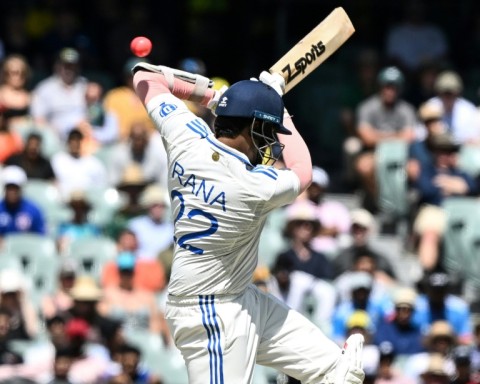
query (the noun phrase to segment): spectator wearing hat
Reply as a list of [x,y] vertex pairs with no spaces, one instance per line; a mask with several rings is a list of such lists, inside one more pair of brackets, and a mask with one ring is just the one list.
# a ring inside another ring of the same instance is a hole
[[[128,229],[124,229],[118,237],[117,242],[118,256],[125,252],[132,253],[135,257],[135,264],[134,269],[133,284],[135,288],[142,289],[153,292],[160,292],[165,289],[167,282],[167,276],[165,272],[165,267],[158,260],[139,257],[139,250],[137,237],[135,233]],[[101,281],[104,288],[111,286],[118,286],[120,282],[120,272],[116,260],[112,261],[108,261],[103,267]]]
[[330,180],[326,171],[320,167],[314,166],[312,170],[312,182],[305,192],[308,199],[316,205],[316,214],[320,224],[320,228],[317,234],[312,241],[312,248],[318,252],[336,255],[339,249],[343,239],[348,233],[351,224],[349,211],[345,205],[338,201],[325,199],[325,195],[329,188]]
[[87,79],[80,75],[80,55],[78,51],[72,48],[64,48],[59,53],[56,60],[53,74],[36,85],[32,92],[31,114],[36,124],[43,126],[48,126],[55,130],[58,135],[59,139],[63,142],[67,139],[69,131],[86,118],[87,110],[85,97],[87,86]]
[[0,175],[4,185],[4,197],[0,202],[0,236],[2,237],[12,233],[35,233],[43,235],[46,231],[44,214],[36,204],[23,197],[22,190],[27,181],[27,176],[23,169],[17,166],[12,165],[6,167],[1,171]]
[[434,86],[436,96],[426,101],[443,109],[443,115],[442,119],[446,125],[447,131],[453,138],[457,142],[461,144],[474,143],[478,143],[480,139],[480,123],[478,119],[478,113],[476,105],[462,96],[463,88],[463,82],[460,76],[456,71],[451,70],[447,70],[440,73],[437,77]]
[[131,57],[125,61],[122,74],[123,76],[123,84],[106,92],[104,100],[104,106],[106,110],[115,114],[117,118],[119,126],[119,140],[125,142],[129,139],[132,127],[136,124],[145,124],[149,133],[153,132],[154,128],[146,110],[133,89],[133,76],[131,70],[137,63],[148,61],[144,58]]
[[419,296],[416,303],[415,320],[420,326],[423,331],[427,329],[437,320],[443,320],[448,322],[452,327],[460,343],[465,344],[472,343],[473,337],[471,314],[468,304],[464,299],[451,293],[450,279],[447,273],[441,272],[435,272],[426,275],[424,281],[425,293]]
[[409,287],[400,287],[395,291],[393,296],[394,312],[385,317],[379,319],[376,331],[374,337],[374,343],[380,346],[383,342],[390,342],[397,355],[409,355],[419,353],[425,350],[423,343],[423,335],[418,325],[413,322],[413,314],[415,310],[415,304],[417,296],[415,290]]
[[36,179],[50,181],[55,181],[55,175],[50,160],[44,156],[41,151],[42,141],[42,135],[38,132],[30,132],[25,141],[25,145],[23,151],[14,154],[8,157],[5,161],[4,165],[13,165],[21,167],[26,173],[28,180]]
[[450,377],[453,377],[455,370],[455,365],[451,353],[457,344],[457,338],[455,333],[449,323],[439,319],[432,324],[424,336],[423,342],[425,347],[425,351],[415,354],[409,355],[402,366],[403,366],[405,374],[413,378],[419,378],[423,371],[424,373],[428,367],[432,354],[437,354],[443,357],[445,364],[445,370]]
[[66,150],[56,153],[52,158],[52,166],[56,175],[60,191],[66,200],[71,193],[76,190],[99,189],[108,187],[107,171],[103,163],[96,157],[92,155],[83,155],[81,149],[84,135],[79,129],[75,128],[68,133]]
[[371,296],[373,280],[371,274],[363,271],[353,271],[345,281],[348,287],[340,287],[336,286],[340,295],[343,290],[350,292],[348,298],[344,298],[340,296],[332,317],[333,335],[334,340],[341,344],[345,337],[348,319],[356,311],[361,310],[366,312],[371,320],[372,332],[375,332],[375,327],[380,318],[391,312],[391,303],[383,296]]
[[428,360],[427,365],[420,373],[418,382],[421,384],[447,384],[451,383],[452,375],[450,371],[449,364],[441,354],[433,353],[428,356]]
[[377,374],[375,379],[374,384],[414,384],[415,380],[407,376],[399,369],[396,366],[397,353],[394,348],[393,344],[388,341],[384,341],[378,345],[379,355],[379,360]]
[[44,319],[50,319],[69,310],[73,304],[73,299],[70,292],[74,284],[76,276],[76,263],[71,259],[64,259],[59,270],[56,290],[51,295],[47,295],[43,297],[41,305],[41,314]]
[[414,128],[416,124],[416,119],[414,107],[400,97],[404,84],[404,77],[401,71],[395,67],[386,67],[380,71],[377,78],[378,92],[359,104],[356,111],[357,119],[357,132],[362,144],[362,149],[355,162],[355,167],[363,187],[367,193],[365,203],[372,209],[376,209],[377,192],[375,174],[375,160],[374,151],[377,145],[385,140],[394,139],[401,139],[410,143],[414,137]]
[[173,245],[174,229],[169,213],[170,207],[170,202],[167,191],[157,184],[152,184],[145,189],[140,196],[139,203],[146,212],[138,217],[133,218],[128,222],[127,227],[134,232],[137,237],[139,246],[138,251],[139,258],[155,259],[160,254],[168,249]]
[[59,224],[56,239],[58,248],[61,253],[65,251],[69,245],[74,241],[85,238],[98,237],[101,233],[101,228],[89,221],[89,217],[88,215],[92,208],[91,204],[84,191],[82,190],[71,191],[67,204],[73,215],[70,219]]
[[166,189],[168,177],[167,157],[161,137],[159,133],[155,131],[150,131],[147,124],[143,122],[135,122],[130,128],[128,139],[117,144],[113,147],[111,156],[108,163],[110,182],[113,185],[117,185],[121,180],[122,176],[127,168],[132,165],[138,166],[141,171],[145,181],[151,183],[157,183]]
[[375,259],[377,271],[381,271],[390,278],[395,278],[392,266],[388,259],[375,249],[371,244],[372,235],[375,231],[375,218],[368,210],[361,208],[352,210],[350,214],[351,222],[350,231],[351,245],[341,250],[334,260],[334,274],[336,278],[341,274],[352,269],[355,261],[355,257],[359,252],[372,255]]
[[171,339],[164,316],[158,307],[155,294],[151,291],[135,287],[134,280],[136,258],[131,252],[122,252],[118,256],[116,261],[120,277],[118,286],[111,285],[105,288],[103,297],[99,305],[99,310],[101,314],[117,320],[122,323],[125,329],[142,330],[147,330],[153,333],[161,335],[166,345],[169,345]]
[[446,197],[472,195],[477,192],[477,187],[474,179],[469,175],[458,168],[457,158],[460,145],[447,133],[439,133],[429,137],[426,143],[433,161],[421,163],[416,176],[410,172],[410,180],[412,187],[418,193],[418,213],[415,217],[413,227],[417,245],[416,247],[421,266],[429,272],[439,266],[441,261],[439,253],[441,241],[445,230],[446,222],[444,211],[440,206]]
[[7,268],[0,271],[0,309],[7,310],[10,314],[10,330],[8,336],[11,339],[31,340],[37,336],[39,329],[39,323],[37,314],[27,292],[27,282],[25,277],[19,270]]

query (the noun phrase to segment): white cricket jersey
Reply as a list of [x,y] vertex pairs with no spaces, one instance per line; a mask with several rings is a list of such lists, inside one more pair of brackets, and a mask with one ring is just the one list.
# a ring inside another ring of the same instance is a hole
[[267,215],[272,209],[291,203],[300,192],[300,182],[295,173],[289,170],[279,170],[269,166],[252,166],[246,155],[222,143],[215,138],[208,125],[189,110],[183,101],[170,94],[162,94],[152,99],[147,106],[148,112],[162,136],[168,156],[168,183],[175,226],[174,238],[175,242],[174,257],[168,291],[171,295],[180,296],[219,294],[234,294],[242,292],[250,282],[257,263],[259,238]]

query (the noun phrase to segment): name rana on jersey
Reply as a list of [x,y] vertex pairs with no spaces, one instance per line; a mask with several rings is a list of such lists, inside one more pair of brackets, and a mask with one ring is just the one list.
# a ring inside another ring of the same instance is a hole
[[208,185],[205,180],[193,174],[185,174],[185,168],[178,162],[174,162],[171,178],[177,178],[180,185],[186,188],[191,187],[191,193],[197,197],[202,198],[204,202],[212,206],[215,204],[219,204],[224,212],[226,212],[226,196],[225,192],[216,190],[214,185]]

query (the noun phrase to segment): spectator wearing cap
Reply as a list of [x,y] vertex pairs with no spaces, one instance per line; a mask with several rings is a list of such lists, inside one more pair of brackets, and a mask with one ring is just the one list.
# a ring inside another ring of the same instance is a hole
[[426,101],[443,109],[443,115],[442,119],[446,125],[447,131],[453,138],[457,142],[461,144],[474,143],[478,143],[480,139],[480,123],[478,119],[478,113],[476,105],[462,96],[463,88],[463,82],[460,76],[456,71],[451,70],[447,70],[440,73],[437,77],[434,86],[436,96]]
[[41,133],[37,132],[30,132],[25,141],[25,145],[23,151],[13,154],[6,159],[4,165],[13,165],[21,167],[26,173],[28,180],[36,179],[50,181],[55,181],[55,175],[50,160],[44,156],[41,151],[42,141],[43,141]]
[[37,336],[39,329],[39,321],[33,305],[28,295],[27,288],[27,282],[26,278],[21,272],[16,269],[5,268],[0,273],[0,308],[9,312],[11,316],[10,321],[10,329],[8,337],[11,339],[31,340]]
[[147,330],[153,333],[161,335],[166,345],[170,345],[170,337],[164,316],[158,307],[155,294],[151,291],[136,287],[135,288],[134,281],[136,258],[131,252],[123,252],[118,255],[116,262],[119,272],[119,283],[117,286],[111,285],[105,288],[102,299],[99,304],[99,312],[105,316],[111,317],[122,323],[125,329],[132,330]]
[[460,297],[451,293],[450,279],[447,273],[439,272],[435,272],[426,275],[424,281],[425,293],[419,296],[416,303],[415,320],[420,326],[424,330],[428,329],[436,320],[443,320],[448,322],[452,327],[460,343],[465,344],[471,343],[473,339],[472,328],[471,313],[467,302]]
[[[332,325],[333,327],[332,336],[340,345],[345,338],[347,323],[349,318],[355,311],[359,310],[366,311],[371,321],[372,327],[372,332],[375,332],[375,327],[379,320],[391,312],[391,303],[383,296],[371,296],[373,280],[371,274],[361,271],[353,271],[344,281],[347,286],[343,287],[336,286],[339,293],[339,300],[335,308],[332,318]],[[349,297],[341,297],[342,291],[348,291]]]
[[117,185],[121,180],[123,174],[128,167],[134,165],[138,166],[145,181],[151,183],[156,183],[167,189],[168,172],[167,165],[167,157],[161,137],[158,132],[149,130],[147,125],[143,122],[135,122],[130,128],[128,139],[117,144],[113,147],[111,156],[108,163],[110,182],[113,185]]
[[79,239],[95,237],[99,236],[101,233],[101,228],[89,221],[89,215],[88,215],[92,208],[91,204],[86,194],[83,190],[77,190],[71,192],[67,202],[67,206],[72,213],[72,217],[67,221],[60,223],[58,229],[56,237],[57,245],[60,253],[63,253],[72,242]]
[[374,152],[377,145],[385,140],[398,139],[410,142],[414,139],[414,128],[416,124],[416,119],[414,107],[400,96],[404,85],[404,77],[401,71],[395,67],[386,67],[380,71],[377,78],[378,92],[365,100],[358,105],[356,113],[357,117],[357,125],[356,130],[362,144],[362,149],[355,162],[355,167],[363,187],[367,193],[365,203],[367,208],[376,209],[377,192],[375,174],[375,159]]
[[415,304],[417,296],[415,290],[409,287],[400,287],[393,293],[394,312],[384,317],[379,319],[376,331],[374,337],[375,344],[380,345],[385,342],[389,342],[398,355],[409,355],[419,353],[425,350],[423,343],[423,335],[418,325],[413,322],[413,314],[415,310]]
[[174,230],[172,222],[169,215],[170,207],[170,202],[167,191],[159,185],[154,184],[147,187],[141,194],[139,201],[145,213],[137,217],[133,218],[128,222],[127,227],[134,232],[138,240],[138,254],[140,258],[156,259],[158,255],[170,248],[173,244]]
[[66,150],[56,153],[52,158],[52,166],[56,175],[60,191],[66,200],[73,191],[77,190],[100,189],[108,187],[107,175],[107,171],[103,163],[95,156],[82,154],[81,148],[84,136],[80,130],[75,128],[71,130],[68,134]]
[[27,176],[23,169],[17,166],[6,166],[1,172],[0,175],[4,185],[4,197],[0,202],[0,236],[3,237],[11,233],[35,233],[43,235],[46,231],[44,214],[36,204],[23,197],[22,190],[27,181]]
[[56,291],[49,295],[43,297],[41,305],[41,314],[44,319],[49,319],[65,312],[71,308],[73,304],[73,299],[70,293],[75,281],[76,275],[76,263],[71,259],[65,259],[61,264],[57,279],[57,286]]
[[21,136],[16,132],[12,130],[11,123],[11,119],[3,105],[2,106],[0,102],[0,164],[4,164],[6,160],[12,155],[19,152],[23,150],[23,140]]
[[413,378],[419,378],[422,372],[425,372],[428,366],[432,354],[437,354],[443,357],[445,364],[445,369],[449,376],[453,377],[455,370],[455,365],[451,353],[457,344],[457,338],[455,333],[449,323],[442,320],[438,320],[433,323],[424,336],[423,342],[425,347],[425,351],[415,354],[409,355],[407,359],[404,362],[403,366],[405,374]]
[[36,124],[50,127],[55,130],[60,140],[64,141],[67,139],[69,131],[85,118],[87,111],[85,96],[87,87],[87,79],[80,75],[80,55],[78,51],[72,48],[63,48],[58,55],[55,64],[54,73],[50,76],[42,81],[33,89],[31,107],[31,114]]
[[320,167],[314,166],[312,172],[312,182],[306,191],[307,198],[316,205],[316,214],[320,224],[320,228],[318,233],[312,241],[312,248],[319,252],[333,255],[337,254],[343,239],[348,233],[351,224],[349,211],[345,205],[338,201],[325,199],[325,195],[329,188],[330,180],[326,171]]
[[125,142],[129,139],[131,130],[134,125],[138,123],[146,125],[148,132],[153,132],[154,128],[146,110],[133,89],[133,76],[131,70],[138,63],[148,61],[143,58],[132,57],[125,61],[123,69],[123,84],[106,92],[104,100],[104,106],[106,110],[115,114],[117,118],[119,126],[119,140]]
[[375,249],[371,244],[371,238],[376,229],[374,216],[366,209],[360,208],[352,210],[350,214],[351,220],[350,232],[351,244],[347,247],[342,249],[334,260],[334,273],[336,277],[345,272],[352,269],[355,261],[355,256],[359,254],[359,249],[363,253],[372,255],[375,258],[377,270],[383,272],[391,278],[395,278],[392,266],[388,259]]
[[[134,232],[128,229],[123,229],[118,237],[117,241],[118,257],[124,252],[132,253],[136,258],[134,270],[133,282],[134,288],[142,289],[153,292],[160,292],[165,289],[167,282],[167,276],[165,272],[165,267],[158,260],[139,257],[137,236]],[[120,272],[116,260],[106,262],[103,268],[101,282],[103,287],[106,288],[110,286],[118,286],[120,282]]]
[[375,379],[374,384],[414,384],[415,380],[405,375],[396,365],[397,353],[393,345],[389,341],[385,341],[380,343],[378,347],[379,353],[379,360],[377,374]]

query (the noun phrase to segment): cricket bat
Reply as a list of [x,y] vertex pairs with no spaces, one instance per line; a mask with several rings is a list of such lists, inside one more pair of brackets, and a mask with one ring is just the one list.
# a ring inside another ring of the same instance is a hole
[[353,34],[355,30],[345,10],[341,7],[337,7],[332,12],[301,40],[294,46],[268,70],[271,73],[277,73],[283,76],[285,80],[285,94],[293,88],[313,71],[329,57]]

